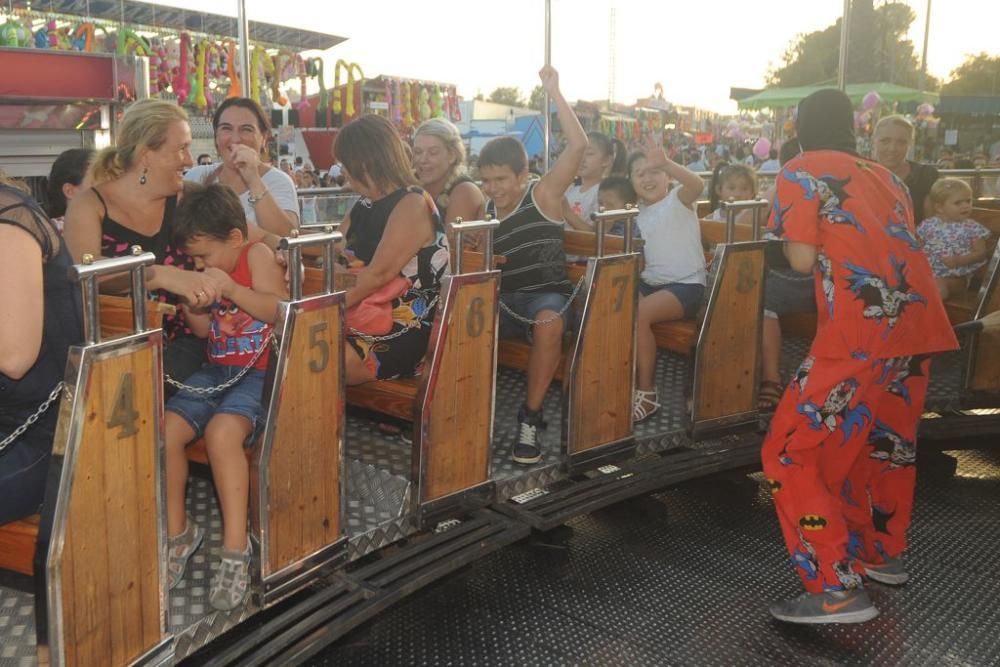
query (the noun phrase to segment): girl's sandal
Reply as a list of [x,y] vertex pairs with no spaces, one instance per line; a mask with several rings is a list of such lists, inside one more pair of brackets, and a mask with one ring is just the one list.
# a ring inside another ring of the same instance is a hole
[[758,392],[758,410],[763,411],[774,411],[777,407],[781,399],[783,392],[783,388],[780,383],[771,381],[764,380],[760,384]]
[[634,423],[641,422],[656,412],[661,407],[657,399],[657,395],[656,391],[649,391],[635,390],[633,397],[633,419]]

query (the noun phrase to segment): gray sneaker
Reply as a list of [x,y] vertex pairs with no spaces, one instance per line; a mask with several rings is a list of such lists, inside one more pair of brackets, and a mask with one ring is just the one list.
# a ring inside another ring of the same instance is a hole
[[859,623],[868,621],[878,616],[878,612],[863,589],[848,590],[819,593],[806,592],[795,598],[772,605],[769,610],[773,617],[783,622],[802,624],[850,623]]
[[187,526],[184,532],[179,535],[168,538],[168,561],[167,565],[168,583],[168,590],[176,587],[182,579],[189,559],[202,543],[205,532],[188,514],[187,519]]
[[864,570],[866,576],[876,582],[892,586],[900,586],[906,583],[909,579],[909,575],[905,570],[901,559],[898,558],[886,557],[885,562],[880,564],[876,564],[860,563]]
[[249,585],[249,567],[251,555],[251,549],[248,543],[246,550],[241,552],[222,550],[220,564],[211,582],[210,601],[213,608],[222,611],[231,610],[243,604],[247,596]]

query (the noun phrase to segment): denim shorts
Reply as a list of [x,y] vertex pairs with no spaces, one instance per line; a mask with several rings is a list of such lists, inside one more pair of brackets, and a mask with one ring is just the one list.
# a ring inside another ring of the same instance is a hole
[[[251,422],[252,432],[243,446],[251,446],[258,429],[262,424],[262,397],[266,372],[261,369],[251,369],[238,383],[219,393],[202,395],[183,390],[168,400],[165,409],[175,413],[184,418],[196,433],[196,437],[202,437],[206,426],[215,414],[232,414],[246,417]],[[184,382],[192,387],[205,388],[217,386],[229,380],[240,372],[241,367],[218,364],[207,364]]]
[[640,294],[645,297],[662,290],[667,291],[676,297],[682,306],[685,319],[692,319],[696,316],[699,308],[702,304],[706,289],[704,285],[688,283],[670,283],[663,285],[650,285],[644,281],[640,280],[639,289]]
[[[557,312],[568,302],[570,296],[559,293],[549,292],[530,293],[526,292],[501,293],[500,298],[501,303],[522,317],[533,320],[537,318],[538,314],[545,310]],[[499,321],[499,338],[523,337],[531,340],[531,332],[529,327],[511,316],[501,306]],[[574,312],[571,305],[562,315],[565,331],[570,330],[574,319]]]
[[816,313],[815,286],[815,280],[813,274],[801,274],[788,269],[771,269],[766,274],[764,290],[764,309],[779,316],[794,313]]

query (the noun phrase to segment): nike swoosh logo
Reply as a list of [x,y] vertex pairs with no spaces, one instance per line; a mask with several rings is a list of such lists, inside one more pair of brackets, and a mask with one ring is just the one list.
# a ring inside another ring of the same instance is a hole
[[830,613],[835,612],[840,610],[855,601],[854,597],[848,599],[838,603],[832,603],[824,601],[822,604],[822,611]]

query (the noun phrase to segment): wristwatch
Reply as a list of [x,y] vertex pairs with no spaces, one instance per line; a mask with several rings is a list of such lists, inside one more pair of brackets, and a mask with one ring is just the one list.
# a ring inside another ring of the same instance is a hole
[[255,196],[251,193],[248,193],[248,200],[251,205],[254,206],[260,201],[264,199],[269,193],[269,190],[265,189],[259,196]]

